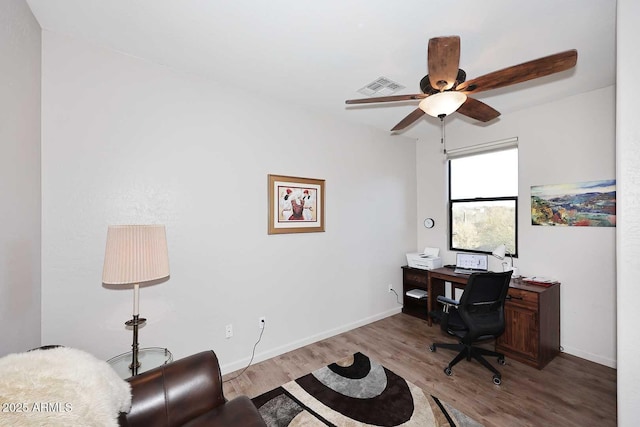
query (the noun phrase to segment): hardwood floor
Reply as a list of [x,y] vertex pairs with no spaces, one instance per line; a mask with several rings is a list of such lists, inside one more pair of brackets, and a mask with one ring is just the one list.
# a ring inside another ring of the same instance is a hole
[[[492,384],[492,374],[478,363],[464,360],[454,367],[452,377],[445,376],[443,369],[454,356],[454,352],[441,349],[432,354],[427,347],[432,342],[456,342],[441,332],[438,326],[428,327],[425,321],[403,314],[393,316],[253,365],[240,377],[225,382],[224,389],[227,399],[243,394],[253,397],[358,351],[362,352],[429,393],[452,405],[486,426],[616,426],[616,370],[562,353],[541,371],[507,358],[505,366],[494,365],[502,372],[502,386]],[[226,374],[224,379],[235,377],[238,372]]]

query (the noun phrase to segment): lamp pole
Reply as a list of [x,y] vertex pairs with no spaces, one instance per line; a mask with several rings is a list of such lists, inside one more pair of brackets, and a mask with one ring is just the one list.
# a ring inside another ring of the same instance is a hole
[[124,324],[128,326],[132,326],[133,330],[132,357],[132,362],[129,367],[132,373],[132,376],[136,376],[138,374],[138,370],[140,366],[140,363],[138,359],[139,350],[138,335],[138,327],[145,324],[146,320],[145,318],[139,318],[139,284],[134,284],[134,303],[133,318]]

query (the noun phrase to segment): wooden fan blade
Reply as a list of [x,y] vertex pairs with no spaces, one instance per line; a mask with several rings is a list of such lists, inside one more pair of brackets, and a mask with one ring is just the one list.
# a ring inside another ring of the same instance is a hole
[[457,112],[464,115],[482,122],[487,122],[496,118],[501,115],[499,112],[488,105],[480,101],[470,97],[467,97],[467,100],[458,108]]
[[570,69],[576,65],[577,59],[577,50],[570,50],[559,53],[534,60],[493,72],[471,80],[459,84],[456,89],[458,91],[463,91],[468,94],[499,88],[549,75]]
[[455,83],[458,72],[460,53],[460,38],[456,36],[430,38],[428,45],[428,72],[430,84],[433,88],[441,91],[451,89]]
[[383,102],[400,101],[421,99],[425,98],[429,95],[423,94],[408,94],[406,95],[396,95],[390,96],[376,97],[361,99],[354,99],[345,101],[346,104],[361,104]]
[[402,130],[416,121],[424,115],[424,111],[418,108],[408,115],[392,128],[391,131]]

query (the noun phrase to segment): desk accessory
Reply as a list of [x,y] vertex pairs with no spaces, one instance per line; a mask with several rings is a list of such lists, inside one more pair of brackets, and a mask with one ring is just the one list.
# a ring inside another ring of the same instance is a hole
[[406,292],[406,295],[410,297],[418,299],[427,298],[428,294],[427,291],[420,289],[413,289]]
[[501,260],[505,259],[506,255],[509,255],[511,262],[511,266],[507,268],[507,263],[505,262],[502,263],[503,269],[504,272],[509,271],[513,271],[512,276],[514,278],[520,277],[518,269],[513,264],[513,257],[511,253],[507,249],[505,244],[501,244],[497,247],[496,247],[492,253],[493,256]]
[[453,273],[464,274],[481,273],[488,272],[488,256],[484,254],[456,253],[456,265]]
[[133,328],[132,361],[130,368],[133,376],[137,375],[140,364],[138,360],[138,328],[145,323],[146,319],[139,317],[139,284],[157,281],[169,277],[169,266],[166,233],[164,225],[117,225],[108,228],[102,283],[112,285],[133,285],[134,293],[133,318],[124,324]]
[[439,248],[426,247],[422,253],[415,252],[406,254],[407,261],[408,267],[428,270],[436,268],[442,267],[442,260],[439,256]]
[[549,278],[538,276],[533,276],[531,277],[523,277],[522,280],[525,283],[539,286],[550,287],[554,285],[559,283],[557,280]]

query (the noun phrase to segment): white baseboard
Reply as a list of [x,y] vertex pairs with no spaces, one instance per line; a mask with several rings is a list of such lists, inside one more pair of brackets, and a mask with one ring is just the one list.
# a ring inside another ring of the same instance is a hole
[[607,358],[587,352],[571,347],[563,346],[564,352],[580,358],[584,359],[606,366],[616,369],[617,367],[617,362],[615,359],[611,359]]
[[[400,313],[401,307],[396,308],[335,328],[320,333],[315,335],[311,336],[256,354],[252,363],[254,364],[313,343],[348,331],[382,319]],[[221,371],[223,375],[244,368],[248,363],[251,357],[247,357],[227,364],[221,365]]]

